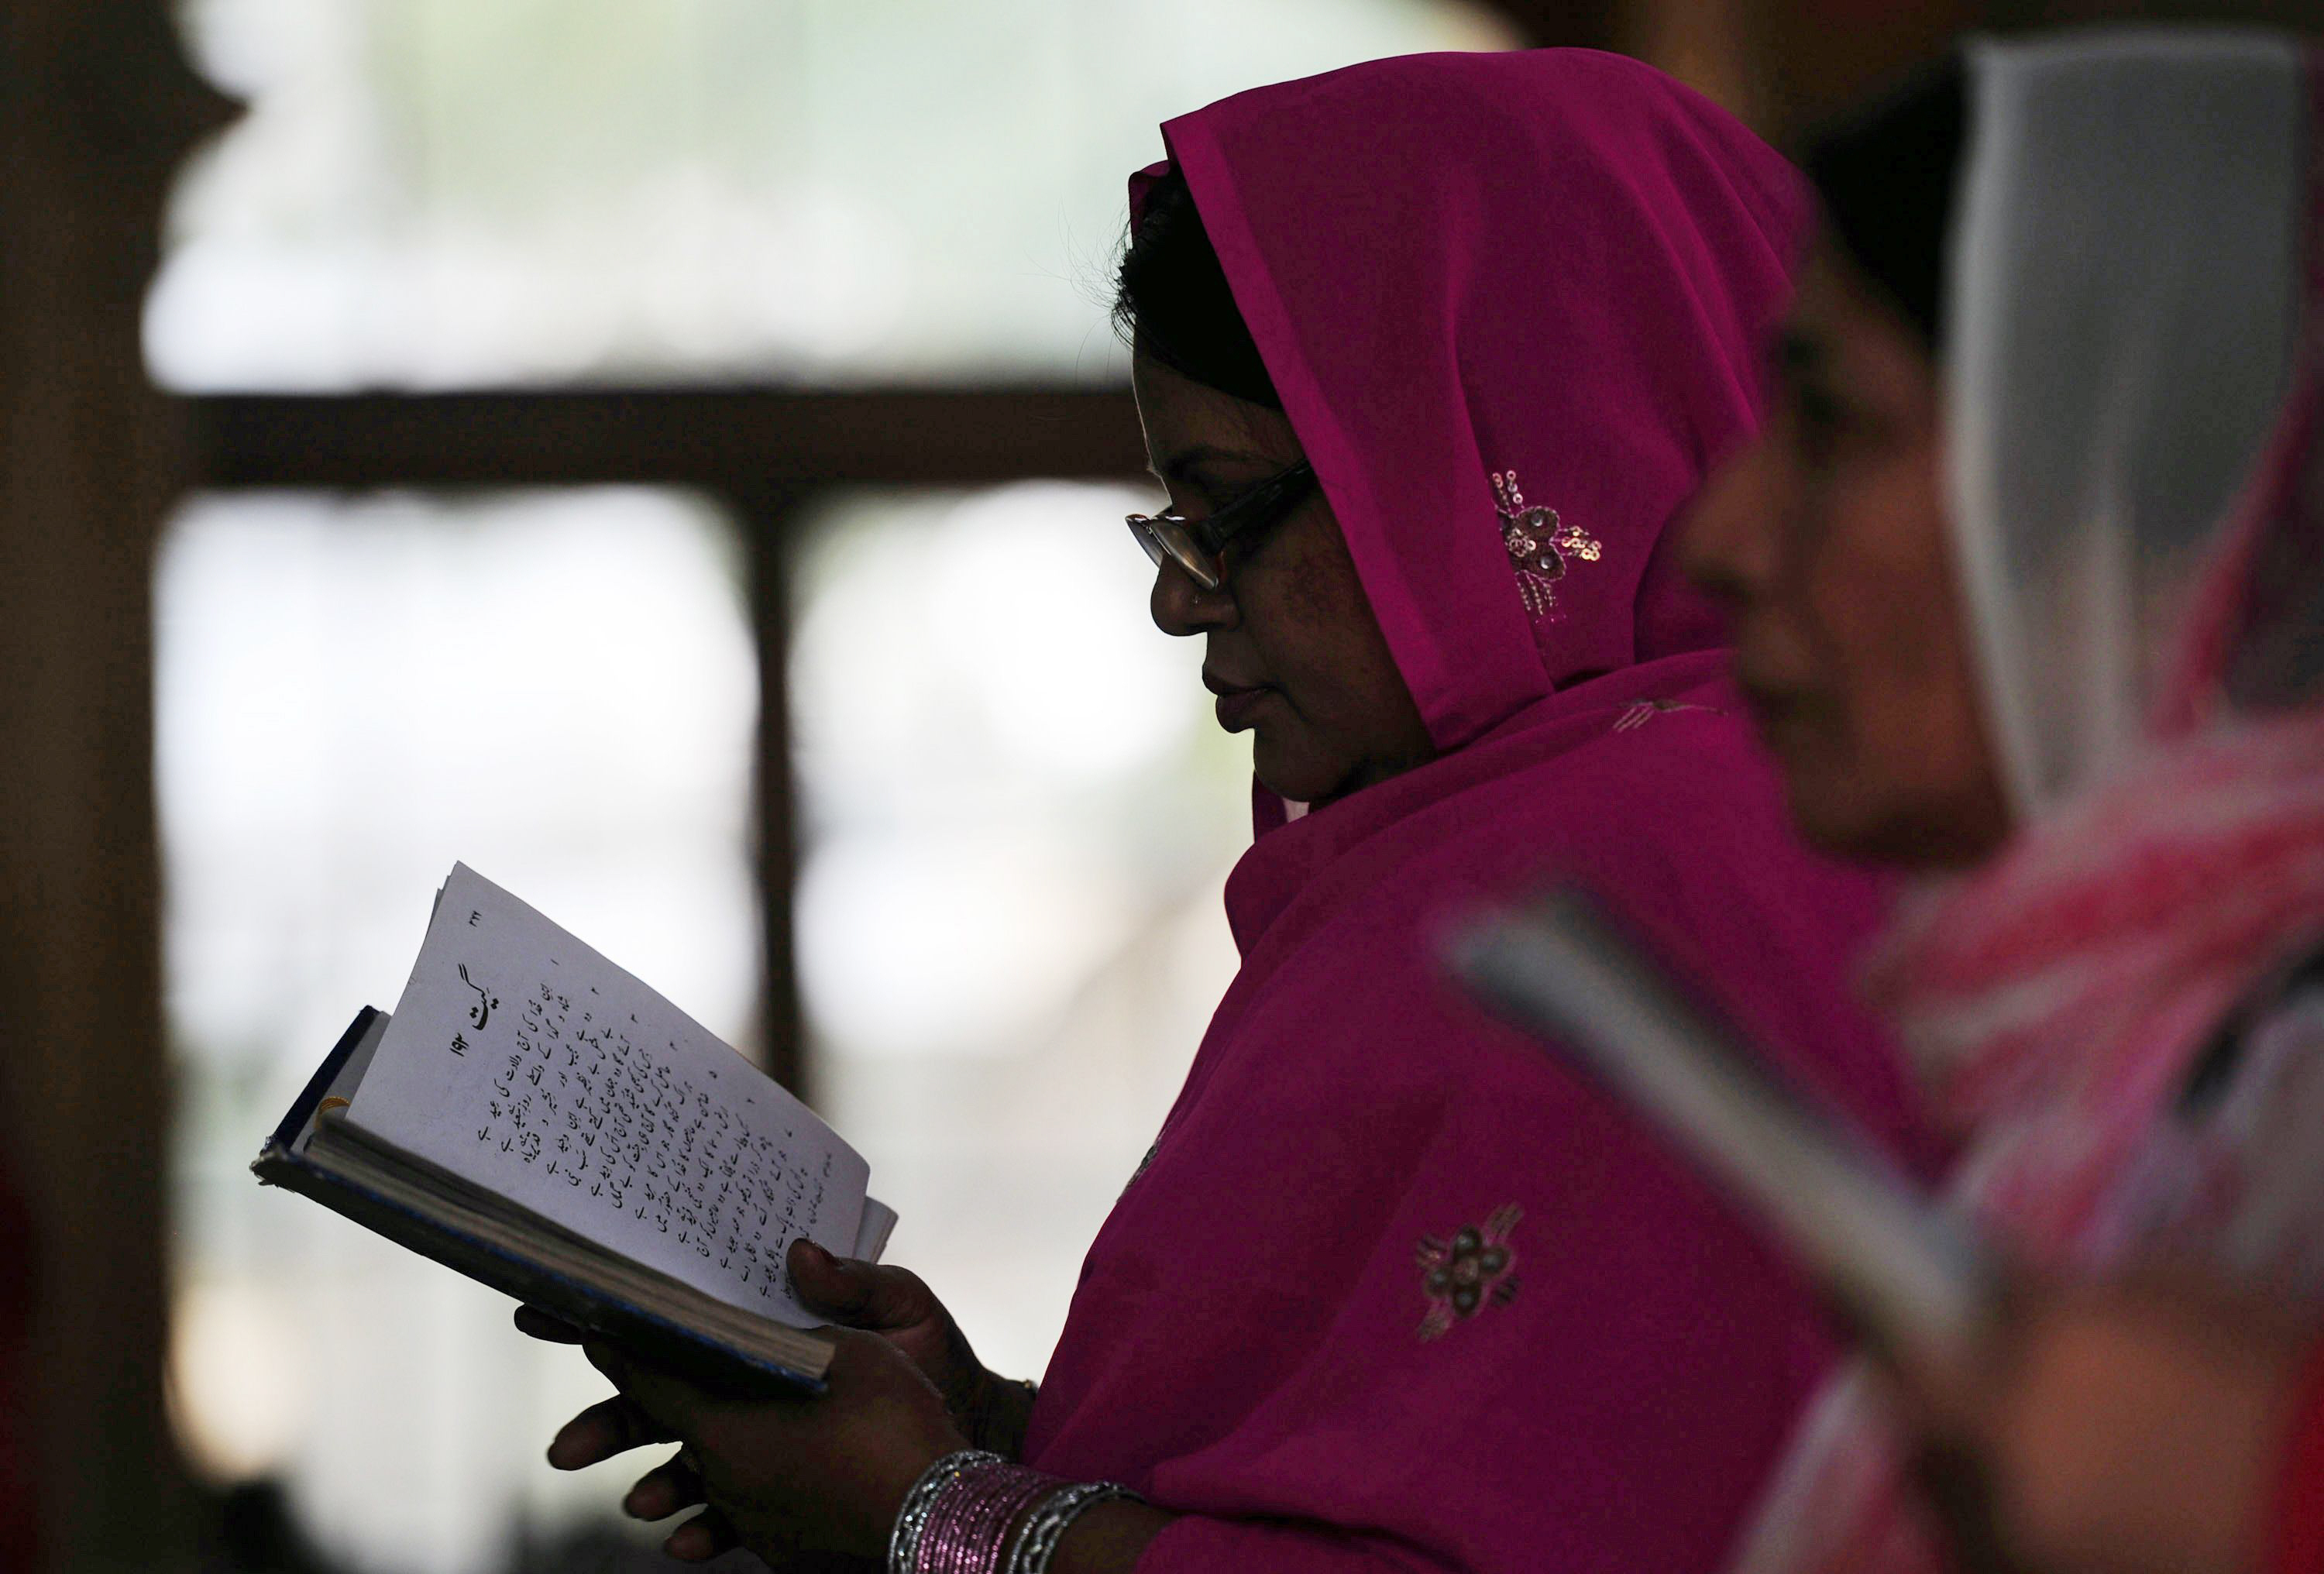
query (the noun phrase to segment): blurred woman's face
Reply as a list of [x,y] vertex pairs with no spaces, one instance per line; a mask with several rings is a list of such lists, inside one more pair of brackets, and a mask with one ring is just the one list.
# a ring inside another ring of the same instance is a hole
[[1993,851],[2008,833],[2008,815],[1982,723],[1947,536],[1938,377],[1922,341],[1828,244],[1813,255],[1776,348],[1775,402],[1758,439],[1715,475],[1691,512],[1683,545],[1690,575],[1730,610],[1738,677],[1765,741],[1781,764],[1794,821],[1813,842],[1840,854],[1919,865],[1969,863]]
[[[1318,489],[1278,522],[1228,547],[1220,589],[1206,592],[1181,567],[1167,560],[1159,567],[1149,602],[1153,620],[1167,634],[1204,637],[1204,681],[1218,697],[1217,719],[1227,731],[1254,732],[1254,772],[1265,787],[1288,799],[1320,805],[1431,759],[1434,746],[1370,608],[1331,508]],[[1283,413],[1200,384],[1141,354],[1133,358],[1133,381],[1153,471],[1167,489],[1173,511],[1200,520],[1305,456]]]

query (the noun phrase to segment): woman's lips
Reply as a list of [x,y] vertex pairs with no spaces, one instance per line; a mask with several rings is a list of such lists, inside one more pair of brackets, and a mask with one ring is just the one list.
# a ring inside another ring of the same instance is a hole
[[1786,680],[1781,665],[1756,658],[1757,653],[1739,645],[1732,676],[1754,717],[1764,724],[1780,717],[1796,708],[1802,695],[1802,685]]
[[1747,680],[1738,684],[1752,718],[1763,729],[1772,727],[1782,720],[1794,707],[1794,702],[1789,691]]
[[1272,694],[1272,689],[1259,687],[1229,690],[1220,694],[1214,708],[1219,724],[1229,732],[1240,732],[1252,725],[1255,710]]
[[1756,682],[1748,677],[1738,677],[1738,686],[1748,708],[1757,719],[1766,720],[1779,713],[1788,702],[1784,691],[1761,682]]
[[1800,690],[1755,684],[1748,680],[1739,684],[1757,733],[1763,745],[1779,757],[1790,757],[1804,741],[1812,728],[1815,710],[1809,697]]
[[1215,713],[1220,725],[1229,732],[1240,732],[1251,726],[1254,710],[1274,691],[1268,686],[1234,684],[1206,671],[1203,675],[1204,685],[1217,695]]

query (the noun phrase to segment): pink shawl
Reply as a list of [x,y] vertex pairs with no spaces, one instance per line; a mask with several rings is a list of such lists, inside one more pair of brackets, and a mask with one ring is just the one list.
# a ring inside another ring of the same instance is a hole
[[1300,819],[1260,793],[1259,839],[1230,879],[1227,913],[1244,958],[1151,1155],[1096,1239],[1032,1421],[1028,1461],[1065,1476],[1122,1479],[1180,1514],[1140,1569],[1705,1570],[1714,1567],[1830,1353],[1809,1291],[1643,1128],[1452,995],[1430,961],[1429,942],[1450,909],[1552,870],[1589,879],[1806,1078],[1915,1160],[1924,1159],[1904,1079],[1842,982],[1877,893],[1794,847],[1773,782],[1727,705],[1714,623],[1671,565],[1665,529],[1707,470],[1754,422],[1754,346],[1781,305],[1804,202],[1786,166],[1716,107],[1635,61],[1585,51],[1396,59],[1240,96],[1164,127],[1295,428],[1315,465],[1388,641],[1443,756]]

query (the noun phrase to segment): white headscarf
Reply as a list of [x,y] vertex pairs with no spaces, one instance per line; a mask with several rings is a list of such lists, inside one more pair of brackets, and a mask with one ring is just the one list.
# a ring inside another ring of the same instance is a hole
[[2255,31],[2153,29],[2080,31],[2027,43],[1979,41],[1968,46],[1970,136],[1948,261],[1947,372],[1950,497],[1960,579],[1979,660],[1989,725],[2017,816],[2027,820],[2134,758],[2156,702],[2172,621],[2182,615],[2202,548],[2212,538],[2271,431],[2283,398],[2300,310],[2309,161],[2307,64],[2291,37]]

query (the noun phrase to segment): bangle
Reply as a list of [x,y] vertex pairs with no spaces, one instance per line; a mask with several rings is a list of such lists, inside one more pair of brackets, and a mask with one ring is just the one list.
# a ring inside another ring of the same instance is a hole
[[907,1493],[889,1540],[887,1574],[1045,1574],[1064,1535],[1081,1514],[1102,1501],[1139,1498],[1127,1487],[1114,1483],[1069,1483],[1026,1467],[1010,1464],[989,1450],[969,1449],[945,1455],[927,1467]]
[[997,1574],[1011,1527],[1028,1506],[1061,1485],[1056,1478],[1006,1463],[979,1466],[954,1478],[936,1497],[921,1540],[914,1574]]
[[942,1456],[924,1469],[905,1496],[889,1542],[887,1566],[890,1574],[915,1574],[921,1542],[930,1514],[941,1494],[964,1472],[986,1465],[1001,1463],[999,1456],[983,1450],[964,1450]]
[[1087,1510],[1108,1500],[1144,1501],[1139,1495],[1119,1483],[1099,1482],[1071,1485],[1053,1494],[1032,1511],[1020,1532],[1008,1566],[1008,1574],[1047,1574],[1056,1550],[1071,1525]]

